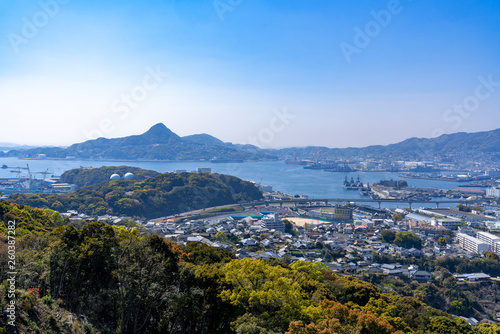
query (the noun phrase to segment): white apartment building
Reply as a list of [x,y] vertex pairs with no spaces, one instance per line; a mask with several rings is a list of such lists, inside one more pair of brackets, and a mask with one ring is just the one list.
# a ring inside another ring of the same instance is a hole
[[459,245],[466,250],[472,252],[480,254],[484,251],[490,250],[490,245],[481,240],[463,233],[458,233],[456,238]]
[[495,241],[497,242],[494,242],[492,249],[492,251],[500,255],[500,241]]
[[456,228],[455,224],[459,223],[461,221],[458,219],[435,219],[431,220],[431,225],[436,226],[442,226],[449,230],[454,229]]
[[285,225],[280,219],[278,214],[274,213],[272,214],[266,215],[266,216],[262,218],[262,222],[261,227],[269,230],[273,230],[283,232],[285,231]]
[[500,188],[495,187],[491,187],[486,189],[486,197],[500,198]]
[[489,246],[491,251],[496,252],[500,252],[500,237],[487,232],[477,232],[476,237],[483,242],[487,243]]

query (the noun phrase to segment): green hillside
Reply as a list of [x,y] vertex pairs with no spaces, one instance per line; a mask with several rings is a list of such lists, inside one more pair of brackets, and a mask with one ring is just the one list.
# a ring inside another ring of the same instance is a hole
[[16,230],[16,235],[19,236],[32,233],[44,233],[62,225],[65,221],[58,212],[48,209],[35,208],[5,201],[6,200],[0,200],[0,219],[3,223],[0,223],[0,233],[6,235],[7,235],[7,228],[9,221],[15,222]]
[[[183,174],[159,174],[143,180],[124,180],[103,182],[83,187],[71,193],[62,195],[54,194],[14,194],[9,197],[11,201],[40,208],[48,208],[59,211],[75,210],[94,216],[108,214],[134,217],[155,218],[193,210],[216,206],[236,203],[240,201],[249,201],[261,199],[263,194],[253,183],[231,176],[218,174],[181,173]],[[82,183],[93,183],[88,180],[97,180],[99,175],[109,175],[101,170],[87,172],[69,172],[68,175],[82,175]]]
[[[299,261],[289,264],[276,260],[234,259],[234,255],[226,251],[197,243],[189,243],[185,246],[174,244],[156,235],[140,235],[137,230],[91,222],[79,229],[69,224],[43,234],[26,236],[18,239],[16,295],[17,315],[16,325],[19,333],[172,333],[213,334],[228,333],[348,334],[400,334],[404,333],[463,334],[498,334],[498,326],[487,324],[472,327],[463,319],[457,318],[429,306],[413,296],[382,292],[374,285],[349,276],[339,276],[329,270],[324,264]],[[2,291],[7,291],[7,257],[0,255],[0,276]],[[6,293],[1,293],[0,304],[4,307],[10,300]],[[7,325],[5,317],[0,319],[0,331],[11,330]],[[6,241],[0,240],[0,249],[6,249]]]
[[142,169],[137,167],[123,166],[104,166],[99,168],[84,168],[74,169],[64,172],[61,176],[60,181],[71,184],[75,184],[79,187],[88,186],[109,181],[112,174],[117,174],[123,177],[127,173],[132,173],[134,176],[134,180],[139,181],[144,180],[147,178],[158,175],[159,173],[155,171]]

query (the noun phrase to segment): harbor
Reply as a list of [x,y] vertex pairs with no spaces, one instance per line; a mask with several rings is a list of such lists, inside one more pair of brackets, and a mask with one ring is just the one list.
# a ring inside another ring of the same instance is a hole
[[[7,196],[16,193],[59,193],[61,194],[70,192],[76,189],[75,186],[60,182],[59,177],[54,175],[47,169],[43,172],[35,171],[31,171],[30,167],[27,163],[25,167],[18,166],[13,167],[3,164],[1,169],[9,172],[11,176],[3,177],[0,178],[0,195]],[[40,178],[35,176],[40,175]]]
[[493,178],[488,175],[470,175],[470,173],[460,174],[440,174],[434,173],[430,174],[424,173],[417,173],[408,172],[404,173],[399,173],[399,176],[403,178],[417,179],[430,180],[448,181],[455,182],[465,182],[478,181],[489,180]]
[[[373,194],[372,185],[382,180],[404,180],[398,173],[390,172],[371,172],[355,171],[347,173],[325,173],[312,169],[303,169],[304,165],[296,164],[287,164],[282,161],[267,161],[236,163],[220,163],[179,161],[175,162],[157,161],[123,161],[57,160],[30,160],[29,164],[30,170],[51,172],[45,176],[38,174],[32,174],[32,186],[30,190],[26,182],[20,185],[21,191],[28,192],[32,190],[46,192],[56,192],[68,191],[69,185],[58,183],[58,179],[51,176],[61,175],[67,170],[84,167],[118,166],[127,165],[152,170],[163,173],[178,170],[195,170],[199,167],[211,168],[211,172],[236,176],[242,179],[270,185],[272,188],[288,194],[299,195],[306,195],[312,198],[351,198],[354,202],[358,199],[377,198],[377,194]],[[449,189],[460,188],[462,183],[437,180],[412,179],[408,181],[409,188],[414,187],[420,190],[425,188],[442,189],[442,193],[432,191],[432,199],[438,197],[445,200]],[[16,173],[11,173],[11,169],[0,169],[0,179],[5,181],[0,191],[7,194],[20,189],[8,189],[11,185],[8,180],[13,180],[15,184],[19,185],[19,180]],[[346,175],[356,181],[358,177],[365,187],[357,189],[346,189],[343,185]],[[0,165],[13,166],[26,166],[26,160],[14,158],[1,158]],[[44,179],[46,184],[51,178],[52,186],[45,185],[41,188],[39,179]],[[387,202],[383,204],[388,207],[400,207],[396,202]],[[29,180],[26,170],[21,169],[25,181]],[[454,198],[469,197],[457,193]],[[54,184],[59,187],[63,189],[54,189]],[[440,196],[434,196],[435,192]]]

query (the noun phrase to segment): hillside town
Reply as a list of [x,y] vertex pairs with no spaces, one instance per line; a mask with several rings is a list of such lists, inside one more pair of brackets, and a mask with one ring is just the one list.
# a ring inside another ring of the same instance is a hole
[[[365,271],[390,275],[404,275],[420,280],[432,280],[432,268],[420,268],[415,265],[401,265],[415,259],[428,257],[453,256],[469,259],[481,257],[486,250],[500,255],[500,236],[494,234],[500,230],[500,207],[494,202],[484,206],[467,207],[460,204],[455,208],[381,209],[355,203],[333,204],[316,203],[312,200],[306,205],[286,203],[294,197],[278,193],[268,193],[267,198],[280,197],[283,203],[267,204],[244,208],[234,214],[223,214],[197,219],[196,214],[190,217],[184,214],[145,221],[134,221],[129,218],[108,215],[96,217],[95,221],[104,221],[114,225],[135,226],[179,243],[198,242],[232,251],[239,258],[281,258],[288,262],[300,260],[325,263],[334,271],[350,273]],[[416,236],[420,243],[411,248],[389,242],[383,238],[383,231],[409,232]],[[72,220],[93,219],[89,216],[72,211],[62,214]],[[384,257],[395,259],[393,264],[378,264],[375,258]],[[488,277],[471,273],[469,280]]]

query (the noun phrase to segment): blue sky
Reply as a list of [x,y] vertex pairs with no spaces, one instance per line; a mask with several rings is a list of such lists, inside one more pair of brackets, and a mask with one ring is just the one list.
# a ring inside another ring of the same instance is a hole
[[[209,133],[225,141],[257,144],[264,147],[319,145],[333,147],[361,146],[393,143],[411,137],[431,137],[442,133],[483,131],[500,127],[500,38],[500,1],[467,1],[422,0],[358,1],[322,0],[313,1],[205,0],[99,1],[43,0],[39,2],[19,0],[0,3],[0,79],[2,123],[0,142],[43,145],[68,145],[98,136],[119,137],[143,132],[159,121],[180,135]],[[150,74],[160,72],[160,81]]]

